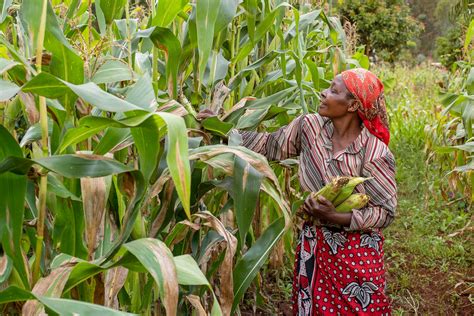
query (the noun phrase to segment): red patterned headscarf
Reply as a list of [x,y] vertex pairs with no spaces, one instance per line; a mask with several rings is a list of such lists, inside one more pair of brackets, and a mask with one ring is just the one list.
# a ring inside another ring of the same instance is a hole
[[390,135],[384,96],[384,88],[382,83],[376,75],[366,69],[360,68],[348,70],[341,73],[344,82],[347,88],[360,103],[361,105],[358,110],[358,114],[368,131],[388,145],[390,139]]

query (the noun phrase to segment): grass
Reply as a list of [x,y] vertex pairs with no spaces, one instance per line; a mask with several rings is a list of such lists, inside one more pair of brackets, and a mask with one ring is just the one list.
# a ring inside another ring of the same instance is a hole
[[472,212],[464,202],[452,202],[443,200],[437,185],[445,179],[440,179],[440,174],[448,172],[435,163],[426,164],[427,156],[425,145],[426,138],[425,127],[434,123],[434,112],[438,110],[437,88],[439,83],[445,80],[445,72],[425,65],[412,69],[399,65],[391,68],[384,66],[376,70],[380,75],[395,78],[393,85],[387,92],[387,103],[390,108],[392,137],[391,148],[397,160],[397,181],[399,189],[399,201],[397,219],[385,232],[386,241],[385,248],[388,275],[389,293],[393,301],[394,315],[418,314],[443,315],[447,314],[472,315],[474,311],[472,288],[473,284],[472,253],[473,240],[470,223]]

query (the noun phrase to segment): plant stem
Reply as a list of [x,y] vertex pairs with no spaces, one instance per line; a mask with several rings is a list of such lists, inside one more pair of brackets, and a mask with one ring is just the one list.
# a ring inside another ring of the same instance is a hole
[[[153,84],[157,87],[158,75],[158,59],[157,61],[159,50],[158,52],[158,48],[154,45],[153,44],[152,53],[152,80]],[[153,0],[151,6],[151,13],[152,11],[151,19],[153,19],[155,15],[156,8],[155,5],[155,1]],[[157,96],[158,94],[158,90],[156,87],[156,91],[155,92]]]
[[[40,276],[40,268],[44,235],[44,225],[46,209],[47,183],[47,173],[42,172],[40,181],[39,196],[39,210],[37,222],[37,239],[35,255],[35,260],[33,268],[33,282],[36,283]],[[49,153],[48,144],[48,127],[47,114],[46,101],[45,97],[41,96],[39,98],[39,103],[40,121],[42,141],[41,143],[42,147],[42,153],[44,157],[47,157]],[[41,73],[42,59],[42,55],[46,24],[47,0],[43,0],[39,32],[38,36],[36,52],[36,67],[38,74]]]
[[131,33],[130,30],[130,20],[129,7],[130,5],[129,0],[127,0],[125,11],[126,13],[126,28],[127,34],[128,54],[128,60],[129,66],[131,73],[133,70],[132,51]]

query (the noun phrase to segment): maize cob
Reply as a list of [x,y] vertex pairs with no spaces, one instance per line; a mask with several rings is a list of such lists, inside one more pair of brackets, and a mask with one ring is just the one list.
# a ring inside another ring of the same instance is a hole
[[311,198],[317,199],[316,198],[320,196],[321,196],[332,202],[334,201],[334,200],[342,189],[349,181],[350,177],[336,177],[332,179],[330,183],[329,183],[320,190],[318,192],[314,193],[311,194]]
[[368,196],[364,194],[356,193],[357,194],[353,194],[344,201],[343,203],[336,207],[336,211],[341,212],[347,212],[353,209],[359,209],[363,207],[369,202],[369,198]]
[[333,200],[333,205],[337,207],[339,205],[345,201],[352,194],[354,190],[357,185],[363,182],[368,179],[361,177],[352,177],[348,182],[341,190],[334,201]]

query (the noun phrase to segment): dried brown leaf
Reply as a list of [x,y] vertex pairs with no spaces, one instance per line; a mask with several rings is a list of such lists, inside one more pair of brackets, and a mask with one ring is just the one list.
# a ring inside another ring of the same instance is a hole
[[203,306],[202,305],[199,297],[195,295],[187,295],[186,297],[188,300],[193,306],[196,309],[198,316],[207,316],[207,314]]
[[233,287],[233,258],[235,254],[237,245],[237,240],[224,226],[220,220],[208,212],[200,212],[195,215],[204,220],[206,225],[212,228],[226,240],[226,250],[223,262],[222,263],[219,268],[220,282],[221,287],[220,290],[220,304],[224,315],[230,315],[234,298]]
[[93,258],[93,254],[97,246],[98,236],[101,230],[106,203],[106,184],[105,177],[100,177],[98,178],[82,178],[80,179],[85,220],[85,237],[89,256],[89,260]]
[[117,296],[118,293],[123,286],[127,278],[128,273],[128,269],[121,267],[117,267],[107,271],[105,277],[104,292],[105,290],[104,301],[104,305],[111,308],[119,310],[119,304]]
[[[37,282],[32,291],[32,293],[38,296],[60,297],[71,272],[74,267],[77,263],[73,258],[59,267],[53,270],[50,275],[42,278]],[[41,315],[45,314],[44,307],[39,301],[35,300],[28,300],[23,307],[22,312],[23,315]]]

